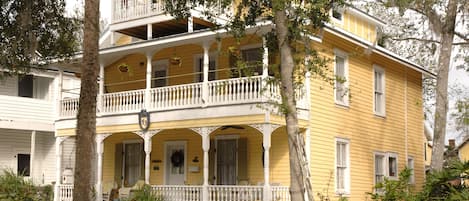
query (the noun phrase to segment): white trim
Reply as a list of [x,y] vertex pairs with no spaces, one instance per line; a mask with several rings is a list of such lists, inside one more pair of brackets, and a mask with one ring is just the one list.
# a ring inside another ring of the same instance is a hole
[[[374,114],[381,117],[385,117],[386,115],[386,74],[384,68],[376,64],[373,64],[373,75],[372,82],[373,90],[372,88],[373,95],[372,93],[373,101],[373,110]],[[382,103],[382,110],[384,110],[380,112],[376,110],[375,96],[376,90],[375,81],[376,77],[375,76],[375,72],[378,72],[382,74],[382,78],[381,82],[382,88],[382,98],[383,96]]]
[[[335,176],[334,183],[334,187],[336,195],[350,195],[351,189],[350,168],[350,140],[348,139],[336,137],[335,139],[335,143],[334,156],[335,157],[334,164],[334,178]],[[344,189],[342,190],[337,189],[337,159],[337,144],[340,143],[345,144],[346,152],[346,168],[344,178]]]
[[333,68],[334,78],[336,74],[336,68],[337,64],[336,60],[335,60],[337,56],[340,57],[342,57],[344,60],[344,70],[345,80],[346,80],[343,84],[345,88],[346,91],[344,97],[344,101],[342,102],[337,100],[336,91],[337,89],[336,84],[337,86],[337,82],[335,79],[334,84],[334,100],[335,104],[347,107],[349,106],[349,82],[350,84],[349,76],[348,53],[347,53],[344,51],[337,48],[334,48],[334,70]]
[[[345,9],[343,6],[338,7],[338,8],[334,8],[334,7],[333,5],[329,12],[330,17],[331,21],[340,25],[343,25],[344,23],[345,11],[344,13]],[[341,19],[338,19],[333,16],[333,13],[334,9],[336,9],[341,15]]]
[[168,173],[167,169],[168,167],[167,165],[169,161],[170,160],[166,158],[167,156],[167,151],[168,145],[183,145],[184,147],[184,185],[187,181],[187,169],[188,171],[187,162],[188,161],[187,154],[187,141],[185,140],[177,140],[173,141],[165,141],[164,144],[164,160],[163,158],[164,164],[164,168],[163,172],[164,172],[163,178],[165,186],[167,183],[168,185]]

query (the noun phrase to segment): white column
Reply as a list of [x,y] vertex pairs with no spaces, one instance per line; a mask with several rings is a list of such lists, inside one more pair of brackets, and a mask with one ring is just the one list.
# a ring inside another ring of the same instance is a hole
[[271,141],[272,125],[270,124],[264,124],[263,134],[263,138],[264,158],[264,186],[263,195],[264,201],[271,201],[272,199],[271,195],[270,182],[270,177],[269,179],[270,173],[270,153]]
[[[61,177],[62,167],[62,163],[61,165],[62,159],[62,152],[61,143],[63,142],[64,138],[65,137],[56,137],[55,147],[56,157],[56,180],[54,194],[54,201],[59,201],[59,187],[61,183],[62,179]],[[56,134],[57,136],[57,133]]]
[[147,24],[147,40],[151,40],[152,38],[152,24],[150,23],[151,24]]
[[104,139],[110,135],[112,134],[97,134],[95,139],[96,143],[97,164],[97,175],[96,180],[97,182],[95,187],[96,191],[96,201],[102,201],[102,175],[103,163],[104,143]]
[[104,64],[100,63],[99,76],[99,93],[97,99],[98,114],[102,113],[103,111],[103,105],[104,87]]
[[204,153],[203,162],[203,189],[202,196],[203,194],[202,200],[204,201],[208,201],[209,199],[209,193],[208,189],[209,183],[208,181],[209,177],[209,155],[210,143],[210,139],[209,134],[207,129],[204,129],[204,131],[206,131],[201,134],[202,138],[202,148]]
[[268,53],[267,40],[264,36],[263,39],[263,61],[262,59],[263,65],[263,69],[262,76],[263,78],[267,78],[268,76],[268,67],[269,63],[268,58]]
[[189,33],[193,32],[193,17],[191,16],[189,17],[188,18],[188,23],[187,21],[188,31]]
[[148,52],[146,54],[147,61],[146,76],[146,82],[145,99],[145,109],[147,109],[148,110],[150,106],[150,94],[152,78],[152,58],[153,54],[154,53]]
[[37,178],[36,177],[37,175],[35,173],[35,161],[34,163],[36,152],[36,132],[34,129],[31,133],[31,142],[30,159],[30,174],[32,179],[33,179],[34,184]]
[[144,137],[144,142],[145,160],[145,184],[150,184],[150,164],[151,160],[152,142],[152,137],[149,132],[145,132]]
[[203,56],[203,82],[202,95],[202,99],[204,102],[206,104],[208,100],[208,87],[209,63],[209,50],[210,46],[208,42],[203,44],[204,55]]
[[62,99],[63,81],[63,70],[59,69],[58,83],[57,87],[56,106],[56,114],[57,120],[60,117],[62,104],[61,103]]

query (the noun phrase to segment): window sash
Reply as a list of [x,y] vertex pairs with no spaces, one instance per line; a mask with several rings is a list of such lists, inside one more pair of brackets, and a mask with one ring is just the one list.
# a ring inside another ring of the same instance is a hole
[[346,189],[346,181],[348,164],[347,163],[348,156],[347,151],[347,147],[348,143],[344,142],[337,142],[336,145],[336,190],[341,191],[345,191]]
[[[335,85],[335,93],[336,101],[338,101],[342,103],[346,102],[346,85],[347,79],[345,65],[346,60],[344,57],[336,55],[335,60],[335,74],[336,78]],[[342,81],[346,80],[345,81],[345,82]]]
[[386,158],[382,155],[375,155],[375,184],[376,184],[380,183],[384,181],[385,174],[384,165],[384,158]]
[[374,110],[375,112],[380,114],[384,113],[385,104],[384,99],[384,74],[381,70],[377,69],[374,69]]

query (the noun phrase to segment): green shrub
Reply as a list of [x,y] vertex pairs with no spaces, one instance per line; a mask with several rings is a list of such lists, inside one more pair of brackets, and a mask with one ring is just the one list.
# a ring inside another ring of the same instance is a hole
[[164,201],[163,196],[158,194],[157,192],[153,191],[152,190],[150,185],[143,185],[142,187],[132,194],[131,201]]
[[32,182],[28,180],[24,179],[24,177],[16,175],[13,171],[9,170],[4,170],[2,174],[0,174],[0,201],[51,201],[53,198],[53,192],[51,186],[38,187],[34,186]]

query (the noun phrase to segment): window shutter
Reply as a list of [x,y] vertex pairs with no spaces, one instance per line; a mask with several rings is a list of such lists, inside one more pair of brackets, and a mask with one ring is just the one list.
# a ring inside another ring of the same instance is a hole
[[247,138],[239,138],[238,141],[238,169],[238,182],[244,180],[248,180],[248,176],[247,165],[248,162],[247,157]]
[[115,145],[115,161],[114,168],[115,166],[114,177],[114,181],[117,182],[118,186],[121,186],[122,182],[122,172],[123,154],[123,144],[121,143],[119,143]]

